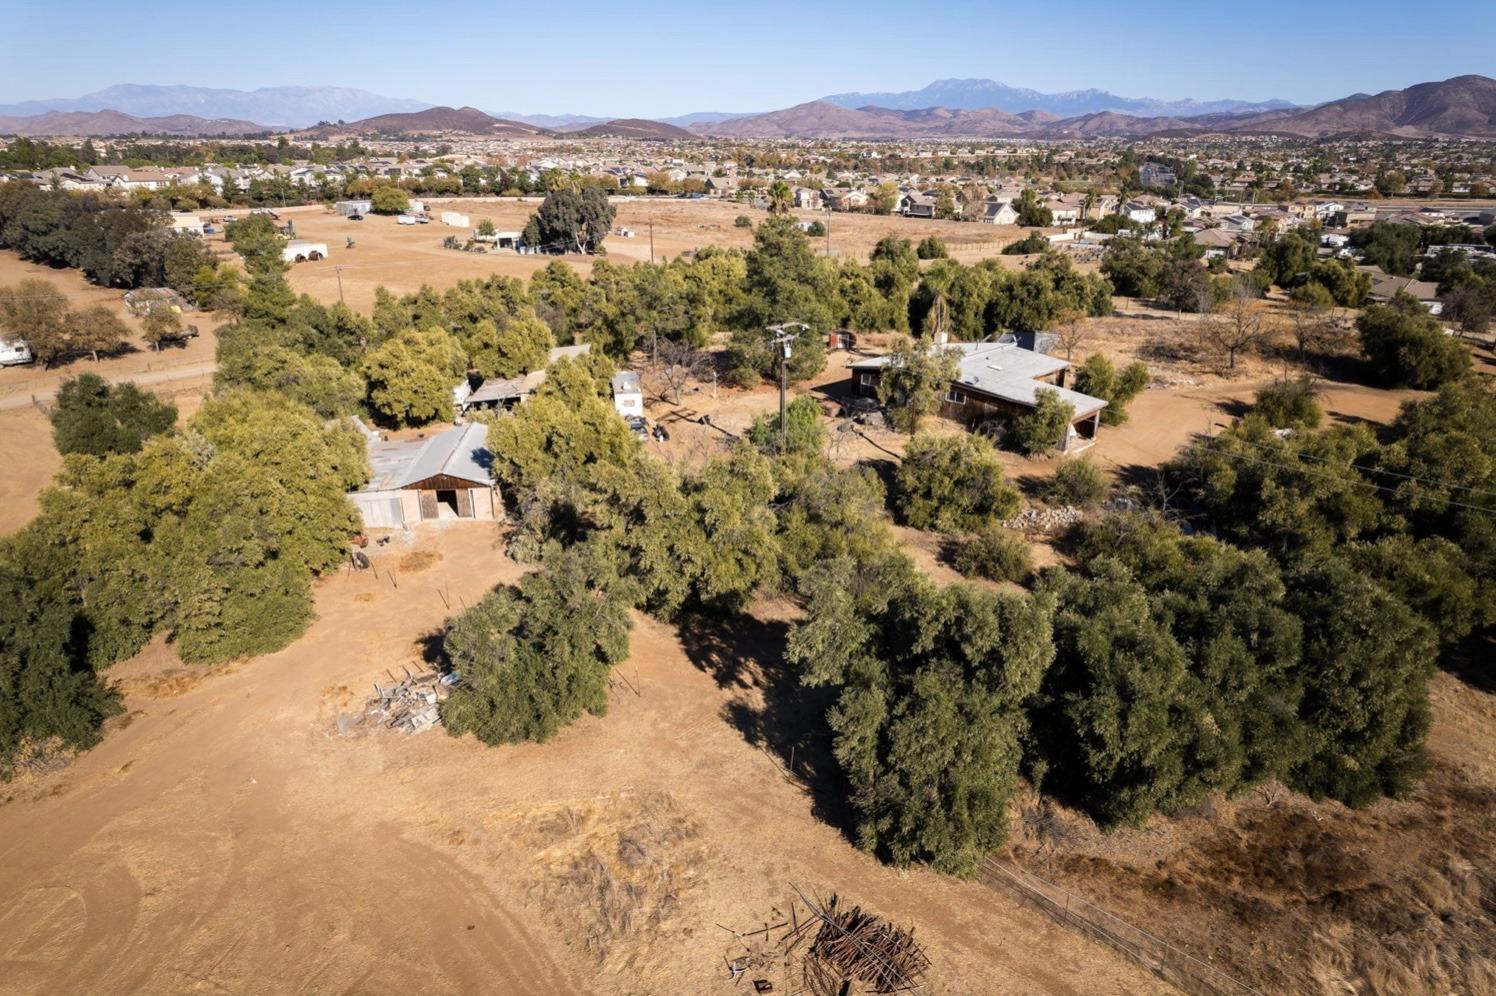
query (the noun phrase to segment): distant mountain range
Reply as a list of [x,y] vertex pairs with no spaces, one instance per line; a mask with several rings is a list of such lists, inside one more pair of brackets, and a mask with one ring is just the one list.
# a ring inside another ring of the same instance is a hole
[[[1365,135],[1398,138],[1449,137],[1496,138],[1496,80],[1468,75],[1373,95],[1359,94],[1306,109],[1277,101],[1254,104],[1238,101],[1156,101],[1117,97],[1095,89],[1055,95],[1016,89],[988,80],[945,80],[918,91],[890,94],[844,94],[762,114],[693,114],[664,119],[606,119],[577,115],[494,116],[472,107],[441,107],[332,87],[269,88],[255,91],[213,90],[190,87],[115,86],[82,98],[0,105],[0,134],[51,135],[173,134],[238,135],[280,129],[270,122],[301,121],[306,136],[463,133],[498,137],[603,136],[669,140],[693,137],[918,139],[929,138],[1023,138],[1048,139],[1226,134],[1276,134],[1300,136]],[[389,108],[372,113],[354,114],[354,107]],[[1135,110],[1093,106],[1119,102]],[[101,99],[115,99],[122,102],[94,108]]]
[[835,94],[821,99],[826,102],[849,108],[873,106],[895,110],[913,110],[938,107],[956,110],[993,109],[1016,113],[1038,109],[1063,118],[1107,111],[1118,112],[1140,117],[1187,116],[1236,111],[1261,111],[1289,109],[1296,105],[1284,100],[1253,102],[1231,99],[1207,101],[1187,100],[1166,101],[1149,98],[1129,98],[1094,89],[1054,93],[1012,87],[990,79],[944,79],[917,90],[897,92]]
[[690,130],[702,136],[734,138],[856,138],[895,140],[923,138],[1028,138],[1047,139],[1197,135],[1206,134],[1278,134],[1311,137],[1365,135],[1404,138],[1441,137],[1496,137],[1496,80],[1470,75],[1372,95],[1359,94],[1312,108],[1238,109],[1185,116],[1146,116],[1106,110],[1057,119],[1052,112],[1036,109],[1016,115],[1002,110],[935,107],[900,109],[869,105],[850,108],[829,100],[813,101],[780,111],[693,126]]
[[240,136],[265,133],[268,129],[264,126],[250,121],[227,118],[208,119],[194,115],[182,114],[154,117],[138,117],[110,109],[93,112],[54,111],[34,116],[0,116],[0,135],[96,137],[135,134],[189,136]]
[[364,90],[325,86],[299,87],[270,87],[249,91],[188,86],[122,84],[74,98],[59,98],[0,105],[0,116],[32,116],[51,111],[73,111],[82,112],[112,110],[145,118],[184,114],[208,118],[234,118],[256,122],[263,126],[304,127],[322,121],[355,120],[382,114],[421,110],[433,105],[425,102],[377,95]]

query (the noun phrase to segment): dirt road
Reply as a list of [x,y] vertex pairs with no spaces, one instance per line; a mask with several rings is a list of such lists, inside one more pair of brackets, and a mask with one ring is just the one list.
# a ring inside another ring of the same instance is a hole
[[[360,705],[372,680],[413,657],[447,613],[520,569],[502,556],[493,526],[459,522],[422,535],[421,548],[437,557],[428,567],[397,549],[375,557],[380,571],[331,578],[318,590],[318,622],[285,652],[216,671],[184,670],[162,644],[115,670],[130,709],[101,745],[65,769],[0,789],[0,993],[733,993],[721,958],[734,940],[716,924],[749,927],[783,904],[790,883],[833,891],[916,926],[935,963],[931,993],[1109,993],[1158,991],[1156,980],[983,887],[919,871],[890,870],[853,848],[820,811],[831,802],[756,746],[785,733],[774,725],[790,692],[775,668],[785,625],[770,612],[734,631],[684,633],[640,618],[624,673],[639,694],[620,684],[607,718],[585,718],[548,744],[491,749],[443,735],[339,734],[337,716]],[[610,895],[594,892],[596,867],[647,870],[632,882],[633,919],[605,920]],[[805,777],[825,748],[807,744],[796,766]]]

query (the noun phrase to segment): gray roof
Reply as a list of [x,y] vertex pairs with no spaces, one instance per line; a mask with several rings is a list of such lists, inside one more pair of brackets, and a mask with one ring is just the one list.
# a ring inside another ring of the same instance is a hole
[[463,403],[468,406],[513,399],[526,400],[546,379],[549,366],[561,359],[577,359],[590,353],[591,344],[581,344],[568,346],[554,347],[548,353],[547,366],[515,378],[487,378]]
[[424,439],[383,441],[371,438],[368,442],[368,453],[372,471],[371,481],[361,490],[372,492],[400,490],[437,475],[443,475],[483,485],[490,484],[492,456],[486,445],[487,429],[484,424],[473,423],[453,427]]
[[622,393],[640,393],[640,381],[638,372],[630,370],[623,370],[614,375],[611,382],[611,390],[614,395]]
[[[957,377],[953,383],[959,387],[1030,407],[1036,405],[1036,392],[1041,389],[1053,390],[1065,401],[1073,406],[1077,417],[1097,412],[1108,404],[1104,400],[1042,382],[1038,378],[1051,375],[1071,365],[1065,360],[1028,349],[1011,342],[981,342],[977,343],[951,343],[946,347],[960,353]],[[853,370],[871,370],[886,366],[891,357],[883,356],[861,361],[852,365]]]

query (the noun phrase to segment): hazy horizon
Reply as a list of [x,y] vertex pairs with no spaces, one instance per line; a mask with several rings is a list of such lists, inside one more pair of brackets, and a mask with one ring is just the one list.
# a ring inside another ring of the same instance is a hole
[[[1489,39],[1496,36],[1496,5],[1484,0],[1444,0],[1428,8],[1441,45],[1410,46],[1404,36],[1364,30],[1406,15],[1406,6],[1375,0],[1357,5],[1357,18],[1284,0],[1266,0],[1241,19],[1211,13],[1179,0],[1155,0],[1120,9],[1099,0],[1074,0],[1061,12],[1008,2],[946,4],[917,12],[885,1],[821,4],[813,11],[816,33],[835,23],[834,39],[802,31],[808,9],[774,0],[747,13],[671,2],[654,7],[650,16],[619,21],[608,7],[587,3],[568,7],[566,18],[527,24],[460,0],[433,0],[413,22],[409,8],[388,3],[305,5],[269,0],[255,8],[254,17],[218,33],[195,18],[164,22],[100,17],[96,0],[21,5],[0,51],[0,103],[75,97],[124,82],[250,90],[280,86],[341,86],[395,98],[526,114],[664,117],[707,111],[741,113],[782,108],[834,93],[917,90],[939,79],[983,78],[1048,93],[1095,89],[1133,98],[1319,102],[1471,73],[1492,74]],[[895,26],[914,16],[922,32]],[[1024,44],[1025,31],[1042,43]]]

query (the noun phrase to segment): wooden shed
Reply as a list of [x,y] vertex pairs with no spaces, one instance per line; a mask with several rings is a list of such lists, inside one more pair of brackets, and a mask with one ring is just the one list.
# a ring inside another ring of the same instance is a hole
[[486,426],[479,424],[459,425],[423,439],[385,440],[372,433],[367,435],[372,478],[364,488],[349,495],[368,527],[401,528],[425,521],[460,519],[492,520],[503,516],[498,494],[490,472],[492,457],[486,445]]

